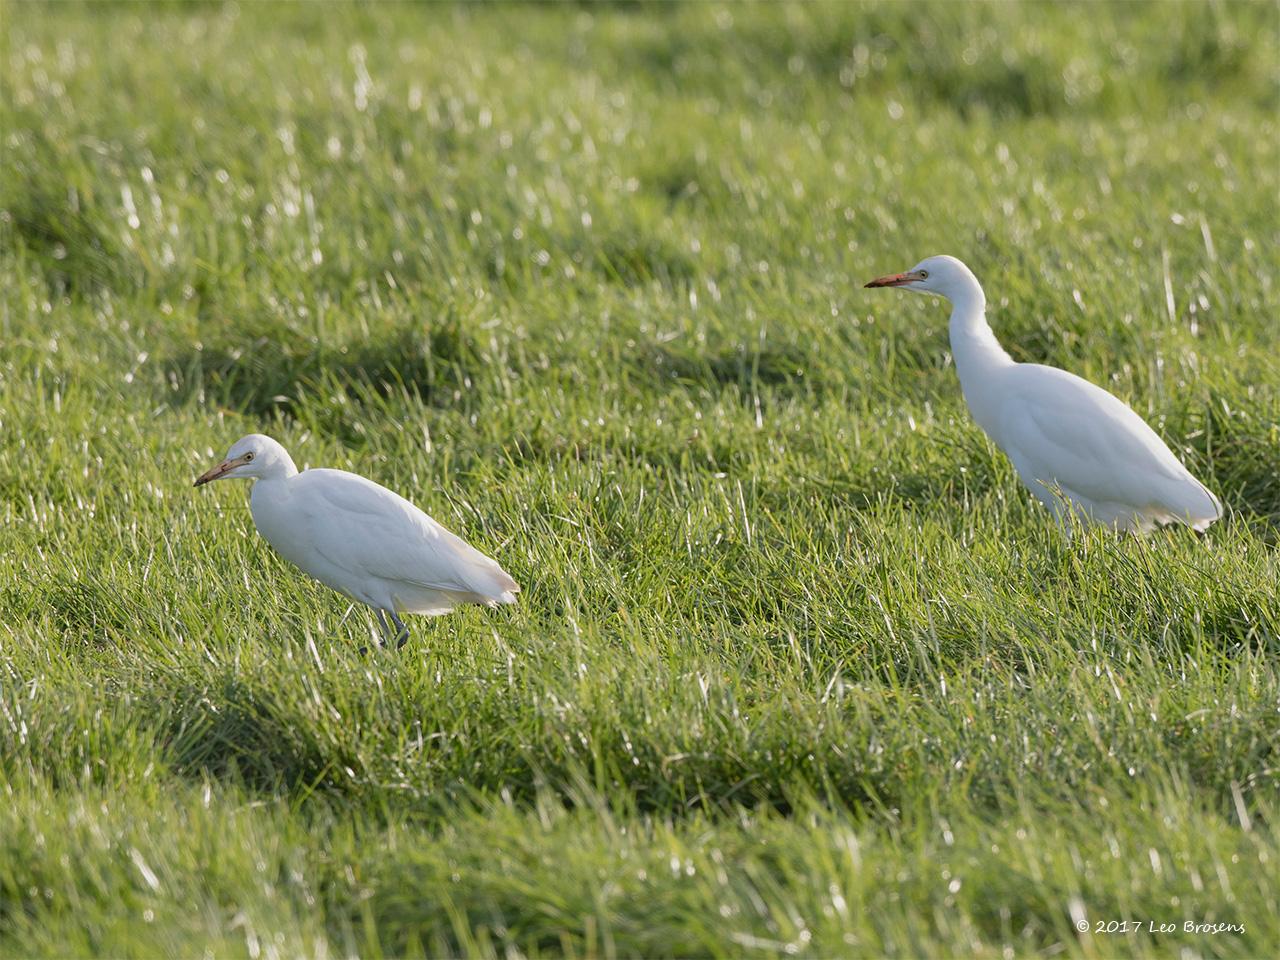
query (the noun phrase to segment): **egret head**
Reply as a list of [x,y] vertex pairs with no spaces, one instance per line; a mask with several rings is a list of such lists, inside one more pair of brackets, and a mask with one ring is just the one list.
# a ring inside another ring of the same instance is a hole
[[296,472],[296,468],[288,454],[280,444],[271,438],[260,434],[251,434],[243,437],[231,446],[224,459],[199,477],[195,482],[196,487],[212,481],[231,477],[260,479],[280,475],[288,476]]
[[976,292],[981,296],[981,288],[975,276],[963,262],[951,256],[940,255],[927,258],[905,273],[887,275],[868,282],[865,286],[869,288],[880,287],[897,287],[922,293],[929,293],[942,296],[953,302],[970,297]]

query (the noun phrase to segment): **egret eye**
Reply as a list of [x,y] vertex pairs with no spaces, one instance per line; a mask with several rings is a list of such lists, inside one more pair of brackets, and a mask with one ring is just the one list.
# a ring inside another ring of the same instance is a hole
[[920,270],[919,273],[919,279],[927,279],[929,275],[928,270]]
[[246,462],[254,460],[254,452],[249,452],[245,454],[244,458]]

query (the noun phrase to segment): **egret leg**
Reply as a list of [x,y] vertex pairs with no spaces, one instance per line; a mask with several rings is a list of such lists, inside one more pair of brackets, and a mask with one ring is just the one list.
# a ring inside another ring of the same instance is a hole
[[[391,636],[390,631],[382,610],[374,608],[380,627],[380,632],[379,645],[385,646],[387,639]],[[369,649],[367,646],[362,646],[358,652],[362,655],[367,654]]]
[[386,641],[392,637],[392,632],[387,623],[383,610],[379,609],[374,609],[381,629],[382,638],[380,643],[385,646]]
[[410,634],[408,626],[400,619],[395,611],[391,611],[390,616],[396,628],[397,649],[402,648],[409,638]]

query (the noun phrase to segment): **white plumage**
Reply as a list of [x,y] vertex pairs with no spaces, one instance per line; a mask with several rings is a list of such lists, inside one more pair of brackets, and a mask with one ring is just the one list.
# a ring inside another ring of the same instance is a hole
[[1014,362],[999,344],[985,319],[985,295],[975,276],[961,261],[945,255],[928,258],[909,271],[872,280],[867,287],[896,287],[943,296],[954,305],[950,321],[951,346],[964,397],[975,420],[1011,460],[1021,480],[1064,524],[1069,515],[1119,530],[1145,532],[1163,523],[1180,522],[1202,531],[1221,516],[1221,503],[1205,486],[1196,480],[1155,432],[1125,403],[1101,388],[1066,371],[1041,365]]
[[199,478],[196,485],[227,477],[256,478],[250,497],[251,512],[257,529],[278,553],[318,581],[373,608],[385,633],[389,633],[383,614],[391,616],[401,646],[409,633],[398,613],[440,615],[466,603],[493,605],[514,603],[520,586],[492,559],[478,551],[401,496],[361,476],[335,469],[313,469],[299,472],[283,446],[267,436],[251,434],[234,443],[224,460]]

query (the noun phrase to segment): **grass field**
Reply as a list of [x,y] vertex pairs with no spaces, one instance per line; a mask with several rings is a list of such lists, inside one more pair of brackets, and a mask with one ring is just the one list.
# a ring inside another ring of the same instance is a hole
[[[1280,272],[1279,12],[1274,4],[639,6],[43,5],[4,2],[0,199],[0,956],[534,955],[1252,957],[1280,953]],[[943,251],[966,259],[986,285],[993,325],[1015,358],[1057,364],[1103,384],[1133,404],[1228,506],[1208,536],[1063,537],[967,415],[948,355],[945,305],[860,285]],[[303,464],[347,467],[394,488],[494,556],[525,586],[519,607],[418,621],[409,647],[362,658],[372,620],[281,562],[252,529],[245,485],[189,486],[243,432],[270,432]]]

